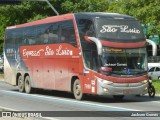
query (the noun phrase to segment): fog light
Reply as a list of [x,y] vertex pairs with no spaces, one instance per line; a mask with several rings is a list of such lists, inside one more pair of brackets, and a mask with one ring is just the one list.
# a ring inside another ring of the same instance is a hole
[[107,88],[103,88],[104,93],[105,92],[108,92],[108,89]]
[[144,89],[147,90],[149,88],[147,87]]

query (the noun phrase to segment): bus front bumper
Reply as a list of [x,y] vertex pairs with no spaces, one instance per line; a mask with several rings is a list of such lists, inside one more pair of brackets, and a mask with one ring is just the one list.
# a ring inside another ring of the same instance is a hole
[[108,81],[100,79],[97,79],[97,94],[100,95],[135,95],[146,94],[148,92],[147,87],[148,85],[147,80],[141,81],[143,82],[133,83],[115,83]]

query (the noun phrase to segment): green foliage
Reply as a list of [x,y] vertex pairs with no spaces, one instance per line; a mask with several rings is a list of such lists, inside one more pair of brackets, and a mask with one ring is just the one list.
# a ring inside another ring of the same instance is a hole
[[109,4],[106,0],[99,0],[101,1],[95,0],[66,0],[66,1],[62,3],[62,7],[64,11],[65,10],[67,12],[75,12],[73,13],[82,12],[104,12],[107,8],[108,10]]
[[[53,16],[56,15],[48,5],[46,2],[27,2],[27,0],[23,0],[25,1],[21,3],[23,4],[17,5],[0,5],[0,45],[0,51],[2,51],[2,49],[4,38],[4,33],[5,29],[7,26],[11,26],[19,24],[21,24],[35,20],[41,19],[49,16]],[[108,2],[105,1],[107,0],[99,0],[101,1],[93,0],[50,0],[50,2],[60,14],[70,13],[83,12],[102,12],[108,9]]]
[[[158,34],[160,35],[160,6],[160,0],[108,0],[49,0],[50,2],[60,14],[70,13],[85,12],[105,12],[103,11],[110,12],[116,12],[118,13],[130,15],[135,17],[148,27],[147,36],[151,35]],[[2,51],[2,49],[4,38],[4,33],[5,29],[7,26],[11,26],[28,22],[35,20],[41,19],[49,16],[53,16],[56,15],[48,5],[44,2],[27,2],[27,0],[25,0],[19,5],[0,5],[0,51]]]
[[42,19],[47,17],[47,14],[46,16],[44,15],[39,14],[37,15],[36,15],[32,18],[28,19],[27,22],[29,22]]
[[156,94],[160,94],[160,81],[158,80],[152,80],[152,83],[155,88],[156,92]]
[[148,27],[147,36],[151,35],[155,35],[156,34],[160,35],[160,5],[160,1],[158,0],[122,0],[118,2],[111,2],[108,10],[106,11],[112,12],[116,12],[133,16],[140,20],[143,24]]
[[22,4],[18,5],[1,5],[0,8],[0,39],[0,53],[2,52],[3,46],[5,28],[8,26],[11,26],[19,24],[21,24],[35,20],[41,19],[51,15],[55,15],[52,10],[51,10],[47,4],[48,3],[40,2],[42,3],[36,2],[23,2]]

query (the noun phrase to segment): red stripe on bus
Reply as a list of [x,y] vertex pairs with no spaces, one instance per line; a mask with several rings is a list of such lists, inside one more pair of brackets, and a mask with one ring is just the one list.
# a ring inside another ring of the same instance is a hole
[[145,75],[143,76],[136,77],[130,78],[122,78],[118,77],[120,78],[116,77],[112,77],[112,76],[108,78],[113,82],[118,83],[133,83],[142,82],[142,81],[147,79],[147,76]]
[[142,47],[146,46],[146,41],[139,42],[131,43],[123,43],[113,42],[101,40],[102,45],[111,47],[122,48],[131,48]]

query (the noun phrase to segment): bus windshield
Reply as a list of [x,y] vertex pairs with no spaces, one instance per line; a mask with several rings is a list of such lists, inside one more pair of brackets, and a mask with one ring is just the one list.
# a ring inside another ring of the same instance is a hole
[[123,41],[123,42],[125,41],[130,42],[127,40],[131,40],[138,41],[144,40],[144,36],[143,31],[141,25],[138,20],[130,20],[126,19],[128,20],[122,19],[111,19],[113,20],[109,19],[101,18],[96,18],[96,26],[97,38],[101,39],[99,40],[104,40],[119,41]]
[[145,48],[129,49],[119,49],[109,48],[105,47],[104,50],[105,51],[102,56],[102,60],[103,66],[107,67],[112,69],[112,73],[115,74],[127,75],[131,75],[140,74],[147,71],[147,67],[146,54],[146,50]]

